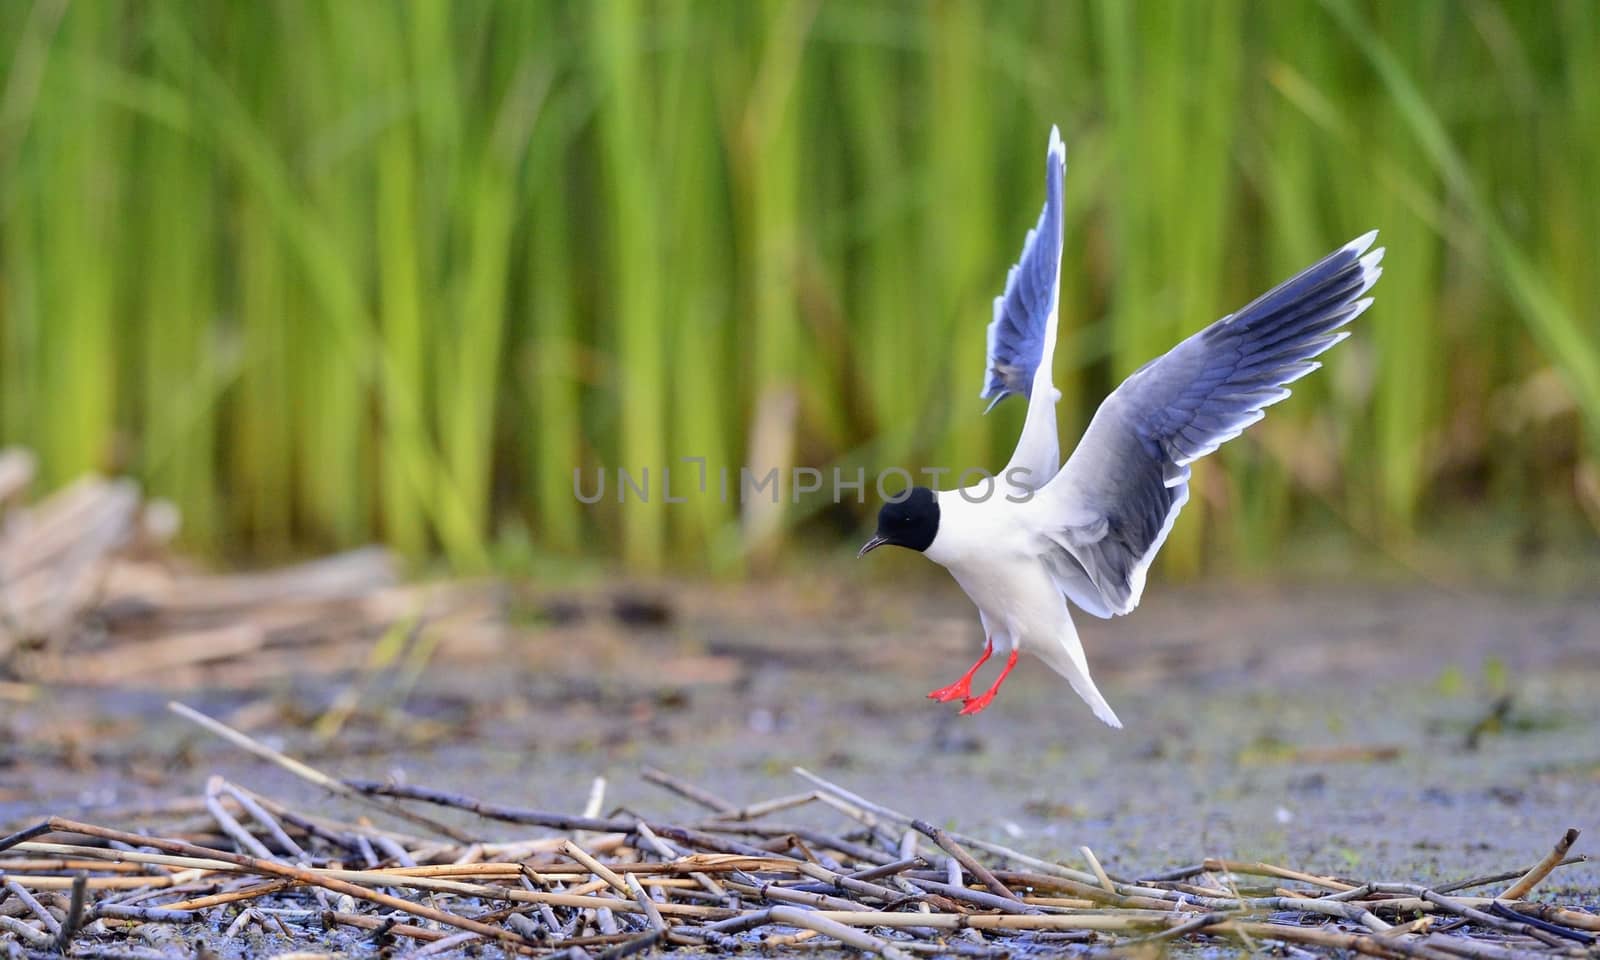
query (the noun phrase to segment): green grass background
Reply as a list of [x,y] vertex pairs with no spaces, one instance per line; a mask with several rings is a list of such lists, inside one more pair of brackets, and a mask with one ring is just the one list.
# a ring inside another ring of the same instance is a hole
[[[182,507],[189,544],[225,556],[262,558],[382,539],[409,556],[463,571],[584,556],[649,569],[735,573],[809,547],[853,541],[876,504],[722,502],[716,467],[1001,466],[1021,421],[1018,400],[984,418],[978,394],[990,303],[1040,206],[1045,135],[1058,122],[1070,149],[1058,381],[1067,443],[1118,377],[1358,232],[1378,226],[1389,252],[1376,306],[1296,397],[1196,471],[1196,493],[1162,560],[1173,574],[1271,563],[1291,533],[1319,517],[1362,541],[1403,549],[1453,511],[1497,512],[1521,526],[1591,524],[1600,506],[1600,7],[1589,0],[1532,3],[1221,0],[1206,3],[1042,2],[343,0],[209,3],[192,0],[20,0],[0,5],[0,440],[36,449],[49,487],[89,469],[130,471]],[[713,489],[682,504],[577,504],[572,469],[660,468],[688,455],[708,458]]]

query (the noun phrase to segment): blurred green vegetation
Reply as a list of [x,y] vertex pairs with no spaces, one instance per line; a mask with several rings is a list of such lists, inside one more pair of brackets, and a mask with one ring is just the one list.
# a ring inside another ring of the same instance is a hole
[[1381,227],[1388,271],[1354,337],[1257,429],[1196,469],[1196,494],[1164,553],[1170,571],[1268,560],[1299,519],[1329,516],[1361,539],[1403,545],[1452,505],[1536,518],[1600,510],[1600,7],[1588,0],[1539,3],[1219,2],[611,2],[16,0],[0,11],[0,439],[37,448],[52,485],[87,469],[130,470],[182,507],[191,544],[251,557],[379,539],[468,571],[516,558],[619,557],[635,568],[732,571],[808,529],[825,543],[865,522],[876,504],[759,509],[701,494],[680,505],[575,502],[572,468],[659,468],[691,455],[717,466],[1001,466],[1024,413],[1016,400],[986,417],[978,396],[990,303],[1040,206],[1045,135],[1058,122],[1070,148],[1059,384],[1066,444],[1115,380],[1183,336],[1360,232]]

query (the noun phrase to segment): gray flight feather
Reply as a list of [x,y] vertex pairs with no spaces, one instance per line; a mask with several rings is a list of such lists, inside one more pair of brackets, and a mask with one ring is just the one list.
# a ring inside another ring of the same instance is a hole
[[1049,318],[1056,309],[1063,233],[1063,199],[1066,151],[1057,130],[1053,128],[1047,154],[1046,199],[1036,227],[1028,232],[1019,260],[1009,271],[1004,292],[994,300],[993,318],[987,329],[987,368],[981,398],[992,400],[989,408],[1011,394],[1030,395],[1036,371],[1045,352]]
[[1341,329],[1372,303],[1365,295],[1381,274],[1382,247],[1367,253],[1377,235],[1375,231],[1356,239],[1237,312],[1206,327],[1134,373],[1103,402],[1075,451],[1055,479],[1040,492],[1058,525],[1047,533],[1051,543],[1048,565],[1060,588],[1086,611],[1099,616],[1128,613],[1138,604],[1149,564],[1167,536],[1188,495],[1189,465],[1264,417],[1264,408],[1289,396],[1287,385],[1321,366],[1313,359],[1349,335]]

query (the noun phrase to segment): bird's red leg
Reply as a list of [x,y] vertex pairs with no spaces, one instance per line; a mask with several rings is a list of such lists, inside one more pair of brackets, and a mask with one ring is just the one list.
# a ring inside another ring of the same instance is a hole
[[946,702],[959,698],[969,698],[971,681],[981,666],[991,657],[993,650],[992,639],[986,638],[986,646],[982,655],[974,665],[957,681],[950,685],[931,692],[927,695],[930,699]]
[[1004,668],[988,691],[977,697],[969,697],[964,700],[963,708],[959,711],[961,715],[976,714],[988,707],[1011,671],[1016,666],[1018,659],[1018,651],[1013,649]]

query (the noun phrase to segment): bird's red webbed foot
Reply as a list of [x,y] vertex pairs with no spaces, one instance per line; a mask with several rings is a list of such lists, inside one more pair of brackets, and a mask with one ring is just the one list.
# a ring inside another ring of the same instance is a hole
[[1018,651],[1013,649],[1004,668],[988,691],[976,697],[966,697],[959,715],[970,715],[978,713],[987,708],[991,703],[1009,674],[1016,665],[1018,660]]
[[986,647],[981,657],[955,683],[928,693],[927,697],[944,703],[958,698],[969,699],[971,691],[971,681],[981,666],[991,657],[993,650],[992,639],[986,638]]

